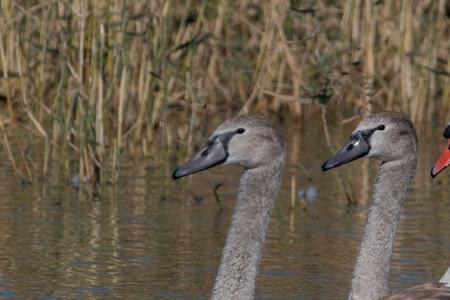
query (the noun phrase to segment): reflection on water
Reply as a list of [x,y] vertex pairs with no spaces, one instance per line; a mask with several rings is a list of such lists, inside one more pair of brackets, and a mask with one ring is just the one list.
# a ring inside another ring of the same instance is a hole
[[[9,166],[3,165],[0,172],[0,298],[71,299],[208,299],[215,275],[229,222],[240,168],[224,166],[175,182],[171,181],[167,157],[159,153],[165,159],[144,161],[123,160],[119,183],[116,188],[107,187],[99,200],[88,200],[69,187],[70,181],[62,183],[56,171],[47,183],[24,188],[17,183]],[[286,127],[285,134],[289,141],[289,161],[279,199],[274,209],[257,284],[257,299],[344,299],[348,291],[352,267],[357,253],[377,163],[360,161],[345,167],[341,171],[322,173],[319,166],[331,153],[323,141],[321,123],[303,129],[293,130]],[[416,177],[400,223],[392,266],[390,284],[395,290],[428,281],[438,280],[450,263],[450,172],[444,173],[436,180],[430,180],[429,169],[442,146],[422,141],[421,157]],[[291,206],[291,177],[296,177],[297,189],[305,191],[312,186],[316,188],[314,201],[297,199],[295,207]],[[348,207],[342,184],[348,184],[360,205]],[[211,188],[217,183],[224,183],[219,192],[224,210],[220,213]],[[441,143],[440,134],[427,138]],[[339,144],[341,134],[335,134],[334,141]]]

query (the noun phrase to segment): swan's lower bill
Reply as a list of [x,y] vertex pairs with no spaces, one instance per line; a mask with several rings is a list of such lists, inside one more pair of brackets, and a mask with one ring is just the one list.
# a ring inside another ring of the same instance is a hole
[[364,156],[368,154],[370,150],[370,146],[367,141],[367,138],[362,134],[358,134],[353,136],[347,144],[343,147],[332,157],[328,160],[323,163],[321,167],[324,172],[330,169],[334,168],[352,161]]
[[216,139],[216,140],[210,142],[200,151],[184,164],[175,169],[172,175],[173,179],[176,179],[193,174],[201,171],[215,166],[221,164],[225,162],[228,156],[227,152],[226,147],[220,140]]

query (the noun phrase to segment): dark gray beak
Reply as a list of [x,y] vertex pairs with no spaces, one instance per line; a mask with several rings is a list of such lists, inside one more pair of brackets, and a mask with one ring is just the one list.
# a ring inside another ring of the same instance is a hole
[[326,171],[330,169],[334,168],[352,161],[364,156],[368,154],[370,150],[370,146],[364,134],[360,133],[352,137],[350,141],[340,150],[332,157],[328,160],[323,163],[321,167],[322,171]]
[[193,174],[198,172],[215,166],[221,164],[225,162],[228,156],[227,150],[222,140],[218,139],[214,139],[207,144],[203,149],[184,164],[175,169],[172,175],[173,179],[176,179]]

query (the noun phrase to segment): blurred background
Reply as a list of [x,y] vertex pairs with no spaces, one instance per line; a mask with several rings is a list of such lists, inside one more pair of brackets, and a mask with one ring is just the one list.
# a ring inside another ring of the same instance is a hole
[[289,160],[281,193],[271,221],[257,288],[257,299],[345,299],[378,163],[364,160],[323,175],[318,166],[341,146],[360,119],[371,112],[391,110],[403,112],[416,124],[421,144],[418,171],[399,226],[390,284],[395,289],[439,279],[450,263],[450,175],[445,172],[432,181],[428,172],[445,144],[441,131],[450,119],[450,0],[232,1],[228,0],[76,1],[29,1],[1,0],[0,9],[0,187],[0,297],[104,299],[208,298],[220,257],[237,186],[240,169],[226,166],[173,183],[170,171],[201,146],[215,126],[241,112],[265,115],[282,127],[289,146]]

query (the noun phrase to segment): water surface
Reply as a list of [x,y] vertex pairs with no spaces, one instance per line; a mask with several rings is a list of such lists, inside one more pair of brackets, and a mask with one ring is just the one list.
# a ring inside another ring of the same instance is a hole
[[[54,170],[49,180],[24,187],[18,183],[6,162],[0,170],[0,298],[69,299],[208,299],[212,288],[231,214],[240,171],[237,167],[223,166],[174,182],[170,176],[175,163],[184,159],[162,147],[160,151],[147,160],[122,158],[119,181],[116,187],[106,185],[100,198],[92,200],[77,192]],[[330,155],[320,122],[310,120],[307,126],[294,127],[286,125],[284,129],[289,146],[289,162],[284,175],[282,188],[272,216],[257,283],[256,299],[346,299],[353,265],[358,250],[377,165],[375,161],[361,160],[343,168],[325,173],[320,172],[320,164]],[[429,168],[445,143],[437,132],[431,136],[421,135],[421,156],[416,176],[399,225],[392,265],[390,284],[394,290],[426,282],[438,280],[450,263],[450,172],[445,172],[433,181],[429,176]],[[316,189],[317,198],[297,199],[295,208],[290,207],[292,177],[297,181],[297,190]],[[341,131],[330,129],[334,146],[342,142],[354,124],[349,124]],[[223,208],[221,212],[210,187],[222,183],[218,191]],[[349,207],[345,191],[353,196],[359,203]],[[201,145],[207,138],[201,134],[193,140],[193,145]]]

